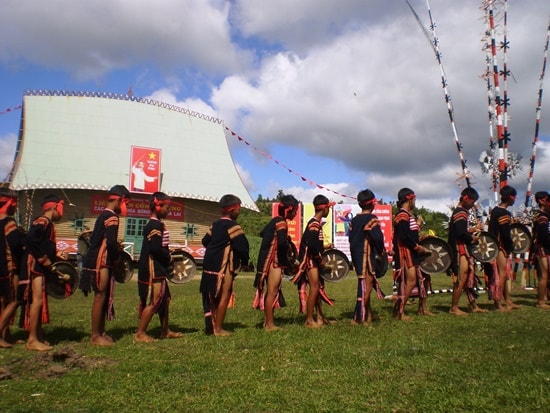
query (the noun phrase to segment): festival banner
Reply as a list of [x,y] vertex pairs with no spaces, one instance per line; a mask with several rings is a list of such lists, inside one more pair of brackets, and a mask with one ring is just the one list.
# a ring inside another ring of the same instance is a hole
[[[351,260],[349,241],[348,236],[350,223],[354,216],[361,212],[361,208],[356,204],[337,204],[333,207],[334,215],[334,247],[344,253]],[[392,226],[392,210],[391,205],[376,205],[372,213],[377,216],[380,222],[381,229],[384,235],[385,247],[387,250],[392,248],[392,239],[393,235]]]
[[161,181],[161,149],[147,148],[143,147],[131,146],[130,184],[129,187],[131,192],[135,192],[152,193],[160,191]]
[[[127,206],[129,217],[142,218],[148,218],[151,216],[150,205],[150,199],[145,197],[138,197],[132,196]],[[107,200],[105,195],[98,194],[92,195],[90,209],[91,214],[99,215],[107,205]],[[180,202],[171,202],[169,213],[166,219],[180,221],[184,221],[184,204]]]
[[[322,228],[325,247],[326,248],[333,244],[333,234],[332,225],[333,209],[331,208],[328,216],[322,219]],[[315,211],[314,207],[312,203],[303,204],[303,211],[302,233],[305,229],[310,219],[315,215]]]
[[[302,229],[301,223],[301,219],[302,205],[298,204],[297,214],[293,220],[287,220],[288,228],[288,235],[290,236],[292,241],[295,245],[298,250],[299,248],[302,234],[301,227]],[[272,203],[272,218],[278,216],[278,207],[279,203]]]

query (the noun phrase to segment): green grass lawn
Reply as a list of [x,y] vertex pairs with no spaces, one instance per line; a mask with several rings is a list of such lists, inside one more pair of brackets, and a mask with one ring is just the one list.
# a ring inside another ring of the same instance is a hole
[[[236,279],[236,307],[228,311],[226,326],[235,334],[229,337],[205,336],[198,279],[183,285],[172,285],[171,329],[184,332],[184,338],[136,344],[131,338],[137,326],[137,286],[134,281],[116,286],[115,299],[117,319],[107,324],[107,330],[118,342],[111,348],[91,347],[89,343],[91,297],[83,297],[80,292],[65,300],[50,299],[51,324],[45,326],[47,338],[56,348],[48,353],[29,352],[21,345],[0,352],[0,412],[536,412],[547,411],[550,400],[550,311],[534,308],[534,291],[513,290],[514,300],[523,307],[511,313],[472,314],[467,317],[449,316],[450,294],[431,295],[427,303],[437,317],[414,317],[411,322],[395,321],[391,316],[392,301],[372,297],[373,307],[380,320],[368,327],[351,325],[350,320],[355,301],[356,279],[352,272],[346,280],[326,286],[329,295],[336,300],[334,308],[325,307],[325,314],[338,322],[320,329],[303,328],[304,316],[299,314],[296,288],[286,280],[283,285],[288,307],[276,311],[276,320],[284,330],[268,333],[261,330],[262,314],[250,307],[253,297],[252,274],[243,274]],[[433,278],[434,288],[450,288],[450,278],[439,274]],[[381,279],[386,293],[391,293],[391,276]],[[156,317],[150,326],[152,335],[159,335],[159,323]],[[478,300],[482,307],[491,308],[485,293]],[[26,338],[24,331],[13,327],[16,338]],[[407,308],[411,314],[415,308],[413,303]],[[461,299],[466,309],[466,296]]]

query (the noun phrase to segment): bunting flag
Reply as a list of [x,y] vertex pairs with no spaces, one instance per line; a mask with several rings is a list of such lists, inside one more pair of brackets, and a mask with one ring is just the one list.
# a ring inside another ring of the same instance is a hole
[[225,129],[234,137],[240,142],[248,146],[253,150],[265,158],[270,160],[276,164],[287,170],[289,173],[293,174],[303,181],[307,183],[311,186],[323,190],[327,191],[341,197],[355,200],[356,197],[347,195],[333,190],[317,183],[310,179],[303,176],[299,173],[290,168],[283,163],[278,160],[273,158],[270,154],[256,147],[233,131],[226,126],[225,125]]
[[4,110],[0,111],[0,115],[1,115],[13,112],[14,111],[22,109],[22,105],[19,105],[11,108],[7,108]]

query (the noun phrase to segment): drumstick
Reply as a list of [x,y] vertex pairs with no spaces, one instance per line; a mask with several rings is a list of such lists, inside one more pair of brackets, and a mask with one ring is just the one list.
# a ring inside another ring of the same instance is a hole
[[61,279],[66,282],[68,282],[71,280],[71,276],[65,273],[63,273],[55,269],[51,271],[53,272],[57,275],[59,279]]

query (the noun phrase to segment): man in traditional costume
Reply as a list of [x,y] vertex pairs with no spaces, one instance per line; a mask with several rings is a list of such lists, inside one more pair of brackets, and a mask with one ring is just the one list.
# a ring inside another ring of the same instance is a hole
[[222,213],[222,217],[213,223],[203,238],[202,243],[206,249],[203,261],[203,269],[200,286],[205,320],[205,333],[209,335],[222,336],[229,336],[230,332],[222,328],[227,308],[233,304],[233,286],[234,280],[240,267],[246,267],[249,262],[249,244],[242,228],[236,221],[240,213],[241,201],[236,195],[226,194],[219,201]]
[[289,261],[289,253],[295,248],[288,234],[288,221],[293,219],[296,215],[299,203],[293,195],[283,195],[277,207],[278,213],[262,230],[260,234],[262,241],[258,257],[257,272],[254,283],[256,290],[253,307],[264,311],[264,328],[268,331],[280,329],[274,324],[274,309],[286,306],[282,292],[281,287],[284,272],[291,274],[294,263]]

